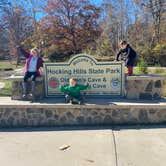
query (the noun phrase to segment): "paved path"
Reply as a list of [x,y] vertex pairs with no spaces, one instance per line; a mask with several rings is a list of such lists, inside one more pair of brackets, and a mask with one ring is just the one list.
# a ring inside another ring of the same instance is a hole
[[[165,166],[166,164],[165,153],[166,155],[166,126],[153,126],[149,127],[141,126],[132,126],[130,127],[125,126],[121,127],[113,127],[115,128],[107,127],[96,127],[90,128],[86,127],[66,128],[61,127],[57,128],[42,128],[34,129],[36,128],[22,129],[0,129],[0,161],[1,165],[6,166],[68,166]],[[66,150],[62,151],[58,148],[65,144],[71,146]]]
[[166,164],[166,130],[166,126],[162,126],[165,128],[158,128],[152,129],[154,128],[147,129],[149,128],[141,129],[142,128],[126,130],[121,129],[120,131],[116,131],[115,134],[116,142],[117,146],[118,164],[120,166],[165,166]]
[[5,85],[5,83],[4,82],[0,82],[0,89],[2,89]]

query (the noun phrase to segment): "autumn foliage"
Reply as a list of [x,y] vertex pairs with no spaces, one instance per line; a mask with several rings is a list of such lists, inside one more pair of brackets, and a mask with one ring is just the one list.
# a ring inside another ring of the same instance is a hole
[[89,53],[99,60],[114,60],[117,52],[119,49],[119,41],[123,39],[127,40],[136,51],[138,55],[138,58],[142,59],[147,62],[148,65],[154,65],[157,61],[159,65],[166,66],[166,50],[165,46],[166,40],[166,23],[165,21],[166,13],[165,9],[166,5],[165,0],[117,0],[119,1],[111,0],[102,0],[100,4],[91,0],[47,0],[43,1],[37,0],[19,0],[15,1],[9,0],[1,0],[0,5],[0,59],[11,53],[13,55],[17,56],[18,52],[16,49],[16,45],[23,45],[25,49],[29,50],[31,47],[38,46],[42,51],[45,57],[52,61],[62,61],[68,59],[72,54],[76,54],[84,52]]
[[44,43],[47,43],[47,48],[54,54],[50,54],[53,55],[60,57],[69,56],[72,54],[76,54],[81,52],[89,46],[94,44],[96,40],[100,35],[101,30],[98,23],[98,20],[100,16],[100,8],[95,7],[94,5],[90,4],[90,2],[82,0],[48,0],[46,6],[43,10],[45,11],[46,15],[40,22],[41,30],[41,32],[44,36]]

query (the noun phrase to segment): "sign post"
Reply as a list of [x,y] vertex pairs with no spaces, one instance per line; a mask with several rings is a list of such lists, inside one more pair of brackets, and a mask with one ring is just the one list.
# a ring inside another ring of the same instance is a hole
[[73,77],[74,78],[76,79],[78,83],[83,84],[84,82],[88,82],[90,86],[86,91],[87,96],[88,95],[99,96],[123,96],[124,94],[124,64],[120,62],[97,62],[93,57],[86,54],[79,54],[70,59],[71,60],[67,63],[46,63],[44,64],[45,72],[45,85],[46,97],[54,97],[58,96],[63,95],[59,90],[59,86],[61,82],[65,82],[67,84],[69,83],[69,79]]

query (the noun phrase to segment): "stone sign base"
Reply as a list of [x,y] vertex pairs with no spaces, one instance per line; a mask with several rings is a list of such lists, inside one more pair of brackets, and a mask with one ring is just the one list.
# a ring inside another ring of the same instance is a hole
[[125,85],[126,93],[125,95],[127,99],[149,99],[147,100],[160,99],[162,97],[163,91],[163,82],[165,78],[159,75],[134,75],[132,76],[127,76],[126,79]]
[[[159,99],[162,97],[163,87],[163,82],[165,78],[161,76],[157,75],[134,75],[132,76],[127,76],[125,80],[125,95],[124,97],[128,99],[149,99],[147,100]],[[11,98],[15,100],[20,99],[22,99],[22,84],[23,76],[15,76],[11,78],[12,82],[12,94]],[[36,81],[36,86],[35,95],[36,99],[41,99],[45,97],[45,92],[44,77],[38,77]],[[31,84],[31,81],[29,81],[29,84]],[[31,86],[32,85],[28,86],[31,87]],[[30,88],[29,91],[30,93]]]
[[[130,103],[126,102],[120,103],[113,102],[109,105],[90,104],[86,105],[78,105],[56,104],[52,104],[57,101],[52,99],[52,103],[48,104],[44,104],[48,101],[44,101],[40,103],[36,103],[30,104],[29,102],[15,101],[9,101],[4,104],[1,99],[0,108],[0,127],[30,127],[61,126],[68,125],[66,126],[73,125],[105,125],[128,124],[151,124],[166,123],[166,102],[160,103],[156,101],[156,104],[152,103]],[[99,99],[96,103],[100,103]]]
[[[15,76],[10,78],[12,81],[12,94],[11,99],[16,100],[21,100],[22,98],[23,90],[22,86],[23,76]],[[37,77],[36,79],[35,94],[35,98],[38,99],[43,99],[45,95],[44,78],[42,77]],[[31,93],[31,82],[29,79],[28,84],[28,94]],[[27,98],[30,99],[31,99],[31,97],[27,95]]]

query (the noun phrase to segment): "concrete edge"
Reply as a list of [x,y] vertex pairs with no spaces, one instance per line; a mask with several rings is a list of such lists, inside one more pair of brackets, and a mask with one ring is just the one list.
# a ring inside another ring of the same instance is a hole
[[107,105],[77,105],[57,104],[44,104],[37,103],[33,104],[10,104],[6,105],[4,104],[0,104],[0,108],[26,108],[24,107],[29,108],[56,108],[54,109],[61,108],[65,108],[65,109],[67,108],[72,109],[70,108],[77,109],[82,109],[87,108],[91,109],[93,108],[98,109],[102,109],[119,108],[125,109],[126,108],[132,108],[147,109],[145,108],[150,109],[156,109],[154,108],[158,109],[159,108],[166,109],[166,105],[152,104],[147,105],[139,104],[122,105],[115,104]]
[[132,76],[128,76],[127,75],[126,80],[156,80],[154,81],[159,80],[165,80],[166,78],[166,76],[158,75],[144,75],[136,76],[138,75],[134,75]]

